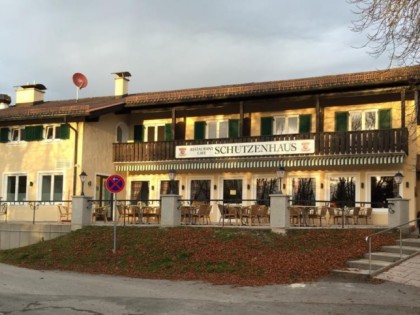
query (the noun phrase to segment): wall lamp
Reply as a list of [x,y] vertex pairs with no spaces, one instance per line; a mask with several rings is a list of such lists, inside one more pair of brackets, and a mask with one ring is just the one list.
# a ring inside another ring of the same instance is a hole
[[87,178],[87,174],[83,171],[82,172],[79,176],[79,177],[81,181],[81,196],[84,196],[84,184]]
[[276,171],[276,174],[279,180],[279,193],[280,195],[284,194],[282,192],[282,177],[283,179],[286,173],[286,171],[284,167],[280,165]]
[[396,198],[402,198],[399,192],[400,190],[400,184],[402,183],[404,176],[401,172],[398,171],[394,176],[394,179],[396,183],[398,188],[397,191],[398,191],[397,194]]

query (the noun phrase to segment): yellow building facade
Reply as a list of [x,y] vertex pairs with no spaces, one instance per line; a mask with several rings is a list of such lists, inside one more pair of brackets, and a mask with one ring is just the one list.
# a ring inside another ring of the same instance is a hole
[[[9,220],[24,221],[32,218],[35,211],[36,221],[56,221],[57,215],[56,204],[67,202],[81,191],[80,172],[85,171],[88,177],[83,187],[84,193],[100,203],[111,198],[104,185],[108,176],[117,172],[125,178],[126,187],[116,198],[130,202],[158,203],[162,194],[177,193],[186,204],[196,200],[213,203],[212,221],[217,222],[220,216],[216,205],[222,203],[268,203],[269,195],[280,190],[290,196],[291,204],[323,205],[334,203],[351,206],[364,205],[373,208],[372,223],[387,224],[388,205],[386,199],[400,196],[410,200],[410,219],[414,218],[419,205],[417,196],[418,122],[418,77],[420,67],[408,67],[389,70],[300,79],[181,90],[128,94],[128,72],[116,72],[114,96],[61,101],[43,102],[45,87],[41,85],[21,86],[16,93],[25,91],[12,106],[4,96],[0,111],[0,144],[1,200],[10,204]],[[275,171],[281,165],[287,170],[280,184]],[[405,175],[400,185],[395,183],[394,176],[398,171]],[[170,182],[167,175],[170,170],[176,170],[175,182]],[[40,206],[35,210],[29,206],[31,200]]]

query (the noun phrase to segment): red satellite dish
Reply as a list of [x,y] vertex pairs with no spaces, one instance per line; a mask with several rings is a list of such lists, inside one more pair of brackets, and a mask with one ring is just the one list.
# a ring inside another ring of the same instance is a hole
[[86,76],[81,73],[75,73],[73,76],[73,82],[78,88],[79,89],[85,88],[86,87],[88,83],[88,78],[87,80]]

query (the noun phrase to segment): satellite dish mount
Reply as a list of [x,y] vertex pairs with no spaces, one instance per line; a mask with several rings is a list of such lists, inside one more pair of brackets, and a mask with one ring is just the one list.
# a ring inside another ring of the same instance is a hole
[[86,76],[81,73],[75,73],[73,76],[73,82],[76,86],[76,102],[78,101],[79,95],[79,90],[86,87],[88,83],[88,78],[87,80]]

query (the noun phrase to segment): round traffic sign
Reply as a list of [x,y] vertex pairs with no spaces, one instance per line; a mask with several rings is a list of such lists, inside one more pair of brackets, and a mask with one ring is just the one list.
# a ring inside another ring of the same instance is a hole
[[117,193],[123,190],[125,186],[125,183],[124,178],[119,175],[115,174],[108,177],[106,181],[106,187],[109,192],[113,193]]

